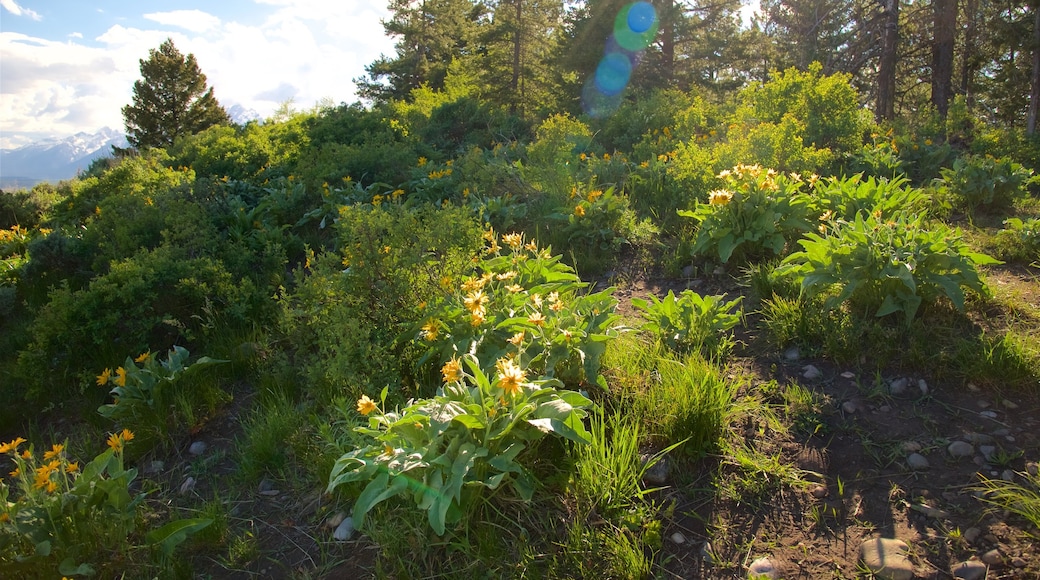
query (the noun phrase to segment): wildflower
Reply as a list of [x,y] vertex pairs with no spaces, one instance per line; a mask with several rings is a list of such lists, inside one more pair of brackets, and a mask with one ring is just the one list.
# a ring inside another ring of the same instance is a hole
[[604,153],[603,156],[603,160],[606,161],[610,161],[611,157],[609,153]]
[[501,281],[505,281],[513,279],[517,276],[517,272],[513,270],[502,273],[495,276],[496,280]]
[[450,287],[451,283],[451,278],[448,276],[442,276],[440,280],[440,284],[442,288],[446,288]]
[[467,198],[470,194],[470,190],[468,187],[463,189],[462,194],[463,198]]
[[462,377],[462,372],[461,363],[458,359],[453,357],[442,366],[441,372],[445,383],[451,383],[460,381]]
[[594,202],[598,198],[603,194],[603,191],[598,189],[592,191],[588,193],[587,198],[590,203]]
[[26,441],[23,437],[18,437],[13,440],[7,443],[0,445],[0,453],[7,453],[14,452],[20,444]]
[[154,202],[152,198],[150,196],[146,196],[145,198],[145,202],[147,206],[154,206]]
[[127,372],[123,367],[119,367],[116,371],[116,377],[113,381],[116,385],[122,387],[126,385]]
[[827,210],[820,216],[819,220],[822,221],[827,221],[831,220],[833,216],[833,212],[831,210]]
[[813,173],[810,177],[808,181],[808,182],[811,188],[812,187],[817,183],[820,178],[819,174]]
[[106,368],[101,374],[97,376],[97,382],[96,380],[98,386],[102,386],[106,385],[109,381],[111,376],[111,369]]
[[9,474],[12,478],[16,478],[20,476],[21,472],[20,467],[16,467],[13,471],[9,472]]
[[533,324],[537,326],[544,326],[545,318],[543,314],[539,312],[535,312],[529,317],[528,321]]
[[486,321],[486,315],[485,311],[481,310],[481,311],[472,312],[470,320],[471,326],[478,327]]
[[587,157],[588,156],[584,153],[582,153],[579,155],[579,159],[582,161],[586,161]]
[[726,190],[714,190],[709,193],[709,204],[712,205],[723,206],[729,204],[733,198],[733,194]]
[[506,290],[512,293],[518,293],[522,291],[523,289],[520,285],[516,284],[514,284],[506,286]]
[[534,305],[536,308],[540,308],[542,304],[543,301],[540,295],[541,294],[536,293],[531,296],[531,300]]
[[363,415],[367,415],[366,416],[377,409],[375,402],[366,395],[362,395],[360,399],[357,402],[357,411]]
[[112,434],[106,442],[108,446],[117,452],[122,451],[124,442],[120,438],[118,434]]
[[149,352],[145,352],[140,355],[134,359],[135,364],[136,363],[141,363],[145,362],[150,359],[151,355],[151,353]]
[[563,303],[558,301],[556,302],[551,303],[549,308],[554,312],[560,312],[563,308]]
[[484,294],[482,290],[475,290],[468,295],[464,300],[465,307],[473,314],[480,313],[485,313],[485,305],[489,298]]
[[648,168],[649,166],[649,162],[645,161],[644,161],[639,164],[639,166],[642,168]]
[[731,176],[732,174],[731,170],[726,169],[720,172],[717,176],[717,177],[721,179],[725,179]]
[[128,429],[124,428],[120,434],[121,438],[124,442],[127,442],[134,439],[135,435]]
[[53,493],[55,492],[58,486],[56,482],[52,480],[47,484],[46,489],[48,493]]
[[515,346],[520,346],[523,341],[525,336],[525,332],[521,331],[512,336],[509,340],[507,341]]
[[30,451],[27,448],[21,455],[22,459],[26,460],[30,459],[32,455]]
[[376,206],[376,207],[380,206],[383,200],[383,196],[379,194],[377,194],[373,197],[372,201],[372,205]]
[[422,327],[423,338],[428,341],[433,341],[438,337],[439,323],[435,320],[432,319],[428,321]]
[[819,231],[821,235],[825,235],[827,233],[827,229],[828,229],[826,224],[820,224],[818,227],[818,231]]
[[60,444],[53,444],[51,450],[45,452],[43,456],[44,460],[49,460],[54,458],[61,454],[64,449],[64,445]]
[[391,197],[394,199],[398,199],[400,197],[405,193],[403,189],[396,189],[391,193]]
[[67,465],[65,469],[67,473],[71,474],[76,472],[79,471],[79,467],[78,462],[72,462]]
[[421,167],[425,166],[427,162],[427,158],[421,156],[421,157],[418,158],[418,166]]
[[5,511],[4,513],[0,513],[0,523],[4,523],[8,521],[9,521],[10,517]]
[[553,303],[559,302],[559,293],[555,291],[552,291],[547,297],[548,302]]
[[573,214],[578,217],[582,217],[584,216],[586,212],[584,207],[580,205],[579,205],[575,207]]
[[930,139],[926,139],[923,143],[927,146],[931,146],[933,143],[934,142]]
[[506,395],[513,395],[519,393],[522,387],[522,383],[526,380],[525,372],[517,365],[513,361],[506,359],[499,359],[496,363],[496,367],[498,371],[498,383],[501,387]]
[[525,249],[533,253],[537,253],[538,251],[538,247],[536,243],[537,242],[532,241],[530,242],[524,246]]
[[502,236],[502,241],[512,249],[515,250],[519,248],[523,245],[523,234],[519,233],[510,233]]

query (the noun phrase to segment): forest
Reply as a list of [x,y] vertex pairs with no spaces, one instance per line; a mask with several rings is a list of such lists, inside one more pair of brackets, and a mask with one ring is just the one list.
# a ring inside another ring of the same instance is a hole
[[269,119],[234,125],[196,62],[168,41],[141,58],[141,77],[123,110],[129,144],[70,180],[0,193],[0,576],[23,578],[502,578],[1034,578],[1040,575],[1040,168],[1040,5],[1012,0],[763,0],[754,12],[739,0],[390,0],[384,27],[397,49],[366,66],[356,103],[283,104]]

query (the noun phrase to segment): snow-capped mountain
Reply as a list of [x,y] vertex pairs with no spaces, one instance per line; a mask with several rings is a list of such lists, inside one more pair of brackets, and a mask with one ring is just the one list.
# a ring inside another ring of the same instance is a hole
[[261,121],[262,119],[259,113],[252,109],[247,109],[243,106],[239,104],[235,104],[228,108],[227,112],[232,122],[237,125],[244,125],[251,121]]
[[54,182],[74,177],[80,171],[87,169],[91,162],[100,157],[111,155],[111,146],[126,147],[127,143],[125,136],[121,131],[107,127],[94,134],[81,132],[69,137],[42,140],[11,150],[0,150],[0,189],[11,189],[30,186],[42,181],[50,181]]

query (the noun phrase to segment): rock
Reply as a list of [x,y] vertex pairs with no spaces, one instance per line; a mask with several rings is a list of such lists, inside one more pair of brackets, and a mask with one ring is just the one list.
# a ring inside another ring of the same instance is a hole
[[953,577],[962,580],[983,580],[986,576],[988,568],[984,563],[974,560],[961,562],[952,568]]
[[985,409],[989,407],[990,407],[990,403],[987,400],[981,399],[977,401],[977,406],[980,408]]
[[1014,410],[1018,408],[1019,406],[1011,400],[1005,399],[1003,401],[1002,399],[1002,404],[1006,409],[1010,410]]
[[991,533],[990,533],[983,535],[983,540],[990,544],[997,544],[999,541],[997,537]]
[[981,534],[981,530],[976,527],[971,527],[963,532],[963,537],[969,544],[973,544],[977,541]]
[[812,365],[806,365],[803,369],[803,377],[808,380],[815,380],[820,378],[824,375],[818,368]]
[[1010,434],[1010,430],[1006,428],[999,428],[991,432],[993,437],[1004,437]]
[[981,433],[968,432],[963,436],[964,440],[975,445],[985,445],[992,444],[994,440],[993,436]]
[[783,354],[784,359],[789,362],[794,362],[800,360],[800,349],[796,346],[792,346],[786,350]]
[[1001,479],[1009,482],[1013,482],[1015,478],[1015,472],[1010,469],[1005,469],[1000,476]]
[[950,455],[954,457],[968,457],[974,454],[974,448],[971,444],[964,441],[958,441],[954,441],[948,446],[947,450]]
[[854,414],[858,409],[858,405],[853,401],[845,401],[841,407],[843,411],[847,414]]
[[943,510],[931,507],[924,504],[911,504],[911,509],[923,514],[927,517],[937,519],[944,519],[950,517],[949,513]]
[[827,487],[822,485],[818,485],[811,490],[811,494],[814,498],[819,499],[823,499],[829,495],[829,491]]
[[686,542],[686,538],[682,533],[678,531],[670,535],[670,540],[677,545],[682,544]]
[[705,565],[710,566],[714,566],[714,558],[711,544],[709,542],[705,541],[701,547],[700,551],[700,555]]
[[261,495],[271,497],[279,495],[281,493],[279,490],[273,489],[272,490],[268,490],[259,492],[260,494]]
[[968,390],[972,392],[979,392],[980,388],[972,383],[969,382],[967,385]]
[[355,530],[352,517],[345,517],[336,528],[333,534],[333,538],[338,541],[348,541],[353,535]]
[[262,494],[275,489],[275,483],[265,477],[260,483],[258,487],[258,492]]
[[198,456],[204,453],[207,447],[206,443],[202,441],[195,441],[190,445],[189,449],[189,453],[194,456]]
[[996,452],[996,447],[992,445],[982,445],[979,447],[979,451],[988,462],[992,459],[992,455]]
[[999,565],[1003,563],[1003,556],[998,549],[993,549],[986,552],[980,556],[982,562],[991,566]]
[[1016,568],[1023,568],[1027,566],[1028,562],[1024,558],[1020,557],[1016,557],[1011,560],[1011,565]]
[[1026,472],[1033,476],[1037,476],[1040,471],[1040,465],[1036,462],[1028,462],[1025,466]]
[[907,441],[902,443],[901,448],[906,453],[915,453],[920,451],[923,449],[923,445],[916,441]]
[[194,477],[189,476],[182,484],[180,487],[179,492],[182,496],[192,491],[195,487],[197,482]]
[[669,463],[667,457],[662,457],[651,467],[644,472],[643,477],[643,481],[652,485],[663,485],[667,483],[669,475]]
[[891,407],[888,405],[883,405],[879,407],[878,408],[878,412],[885,414],[889,413],[891,411]]
[[855,378],[855,373],[848,371],[841,373],[841,377],[845,378],[850,380]]
[[695,275],[696,271],[696,266],[692,265],[688,265],[682,269],[682,278],[691,278]]
[[343,521],[347,517],[345,512],[340,511],[330,516],[326,521],[326,526],[331,529],[337,528]]
[[859,548],[859,560],[861,565],[880,579],[895,580],[910,580],[914,577],[913,565],[907,557],[908,547],[902,540],[883,538],[875,538],[863,542]]
[[777,580],[778,576],[778,571],[772,562],[767,557],[762,557],[753,561],[748,568],[748,580]]
[[163,471],[165,465],[163,461],[158,460],[154,460],[149,462],[144,466],[143,471],[146,474],[157,474]]
[[929,387],[927,383],[923,378],[918,381],[918,388],[922,396],[927,396],[929,392]]
[[930,469],[930,464],[926,457],[918,453],[912,453],[907,458],[907,463],[910,468],[915,471]]
[[992,419],[996,419],[998,415],[995,411],[983,411],[979,413],[980,416],[985,418]]
[[889,392],[893,395],[901,395],[905,393],[909,384],[909,379],[905,378],[899,378],[890,382],[889,387]]

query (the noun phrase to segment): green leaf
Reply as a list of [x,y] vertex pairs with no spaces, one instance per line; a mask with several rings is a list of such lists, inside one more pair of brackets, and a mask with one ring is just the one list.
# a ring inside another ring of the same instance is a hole
[[59,565],[58,572],[64,576],[94,576],[96,572],[91,566],[85,563],[77,566],[73,558],[69,557],[63,560]]
[[211,525],[214,520],[207,518],[192,518],[172,521],[161,527],[148,533],[146,539],[147,544],[158,546],[166,557],[171,557],[177,546],[191,535]]

